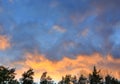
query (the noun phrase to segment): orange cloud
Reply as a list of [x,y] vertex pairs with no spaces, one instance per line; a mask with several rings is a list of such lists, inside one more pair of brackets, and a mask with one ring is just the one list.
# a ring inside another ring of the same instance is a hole
[[9,38],[5,36],[0,36],[0,50],[4,50],[10,47],[10,45]]
[[111,56],[109,55],[105,57],[101,56],[100,54],[96,53],[90,56],[83,55],[79,55],[74,59],[72,59],[65,57],[61,60],[57,61],[52,61],[44,57],[45,56],[37,53],[33,54],[29,53],[26,53],[25,58],[25,60],[23,61],[13,63],[16,65],[21,65],[24,67],[21,69],[17,70],[18,75],[20,75],[17,77],[21,77],[20,76],[23,72],[24,71],[31,67],[32,68],[35,70],[35,80],[38,81],[39,81],[41,74],[45,71],[47,71],[50,76],[55,80],[60,80],[62,76],[65,76],[63,75],[68,74],[80,76],[80,74],[85,74],[83,75],[88,76],[89,72],[90,74],[92,70],[94,65],[96,65],[98,69],[101,69],[101,75],[105,76],[106,74],[110,74],[120,79],[120,68],[117,66],[111,64],[117,63],[115,64],[120,64],[120,59],[115,59]]

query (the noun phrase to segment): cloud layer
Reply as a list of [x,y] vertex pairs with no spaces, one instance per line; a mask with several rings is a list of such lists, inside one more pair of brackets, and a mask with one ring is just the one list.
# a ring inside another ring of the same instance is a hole
[[[17,69],[21,69],[24,70],[29,67],[33,67],[38,73],[49,69],[50,75],[52,75],[52,70],[54,71],[53,73],[63,74],[66,72],[70,73],[71,72],[79,72],[83,68],[87,72],[91,71],[91,67],[96,64],[107,71],[107,70],[117,74],[120,66],[119,60],[120,58],[120,51],[119,53],[120,47],[120,13],[119,8],[120,0],[98,0],[100,1],[92,0],[93,1],[87,0],[75,0],[77,1],[71,0],[67,1],[63,0],[22,0],[0,0],[0,58],[1,64],[5,65],[9,64],[13,66],[17,65]],[[66,62],[70,62],[70,64],[74,64],[70,67],[67,67],[70,65],[65,65]],[[46,63],[47,68],[42,66]],[[116,68],[111,70],[110,67]],[[33,58],[33,62],[29,61]],[[87,62],[83,62],[84,60],[88,60]],[[119,78],[119,75],[114,75]],[[23,67],[23,64],[27,64]],[[62,68],[63,72],[60,72]],[[18,62],[18,64],[13,65]],[[80,70],[79,67],[82,67]],[[50,66],[54,66],[53,68]]]
[[65,57],[61,60],[59,61],[52,61],[46,58],[45,57],[45,56],[40,54],[36,52],[37,53],[32,54],[30,53],[26,53],[25,56],[25,60],[23,61],[14,62],[13,64],[17,66],[18,65],[22,66],[23,68],[17,70],[18,75],[19,77],[21,73],[22,73],[29,68],[33,68],[35,71],[35,75],[36,81],[39,81],[41,74],[45,71],[49,72],[48,73],[48,75],[52,76],[54,80],[60,80],[62,76],[64,76],[66,74],[70,74],[80,76],[82,74],[83,74],[87,77],[92,71],[93,70],[93,66],[96,65],[98,69],[102,70],[101,71],[101,74],[103,77],[108,74],[110,74],[119,79],[120,79],[120,70],[119,66],[120,62],[120,59],[114,59],[112,56],[108,55],[106,57],[102,57],[100,54],[96,53],[93,54],[89,56],[87,55],[78,55],[77,58],[73,59],[72,59]]

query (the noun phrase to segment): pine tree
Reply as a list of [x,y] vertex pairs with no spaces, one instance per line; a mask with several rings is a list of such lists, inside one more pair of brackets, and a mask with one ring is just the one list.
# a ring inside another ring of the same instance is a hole
[[79,77],[78,84],[86,84],[87,82],[87,78],[86,78],[82,75]]
[[108,84],[120,84],[120,82],[115,78],[109,75],[108,74],[105,78],[105,83]]
[[90,83],[91,84],[101,84],[102,82],[102,78],[99,73],[100,73],[100,69],[98,72],[95,66],[94,67],[92,74],[89,75]]

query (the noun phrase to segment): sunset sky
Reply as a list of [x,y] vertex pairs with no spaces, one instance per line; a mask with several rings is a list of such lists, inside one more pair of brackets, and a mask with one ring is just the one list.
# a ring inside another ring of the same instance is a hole
[[78,75],[83,74],[87,77],[92,70],[94,65],[99,69],[101,69],[101,75],[105,76],[106,74],[110,74],[114,76],[120,80],[120,0],[0,0],[0,65],[3,65],[16,68],[16,74],[17,72],[16,78],[19,79],[22,73],[30,68],[33,68],[35,72],[35,81],[39,81],[41,74],[46,70],[50,76],[56,81],[60,80],[62,76],[66,74],[70,74],[80,76]]

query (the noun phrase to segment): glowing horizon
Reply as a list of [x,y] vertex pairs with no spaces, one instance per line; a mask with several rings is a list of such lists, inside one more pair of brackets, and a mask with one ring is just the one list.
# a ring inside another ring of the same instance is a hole
[[[35,73],[34,77],[36,82],[40,81],[40,78],[43,72],[48,72],[48,75],[46,76],[51,76],[53,80],[60,81],[63,75],[64,77],[67,74],[71,74],[72,76],[76,75],[79,79],[79,76],[82,74],[86,77],[88,78],[88,76],[91,72],[92,74],[93,66],[96,66],[98,70],[101,70],[100,74],[103,78],[108,74],[118,79],[120,79],[120,73],[119,69],[118,68],[120,67],[118,67],[120,63],[120,59],[116,59],[109,55],[105,56],[107,57],[102,57],[100,54],[96,53],[92,55],[88,56],[84,55],[78,55],[76,58],[72,59],[65,57],[61,60],[57,61],[53,61],[49,60],[42,55],[41,55],[36,52],[37,53],[32,54],[30,53],[26,53],[25,56],[26,57],[24,61],[20,61],[13,63],[14,64],[10,66],[12,66],[16,65],[15,66],[19,65],[20,66],[24,66],[21,69],[16,71],[18,79],[19,78],[20,78],[22,73],[25,71],[26,71],[30,68],[34,69]],[[110,65],[113,63],[118,64],[118,66]],[[110,67],[112,66],[113,68]],[[116,70],[117,68],[118,70]]]

